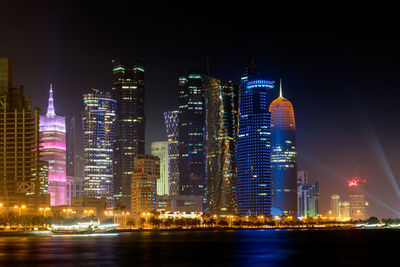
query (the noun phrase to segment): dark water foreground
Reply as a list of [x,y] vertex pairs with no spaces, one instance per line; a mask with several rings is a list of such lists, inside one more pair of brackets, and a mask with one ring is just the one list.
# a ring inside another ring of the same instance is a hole
[[119,235],[87,236],[36,236],[0,237],[0,266],[40,265],[77,266],[160,266],[170,265],[191,266],[365,266],[400,266],[400,231],[395,230],[257,230],[239,231],[185,231],[163,232],[139,232],[123,233]]

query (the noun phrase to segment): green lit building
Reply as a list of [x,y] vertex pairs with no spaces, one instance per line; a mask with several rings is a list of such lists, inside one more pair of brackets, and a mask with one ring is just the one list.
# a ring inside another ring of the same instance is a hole
[[159,158],[160,166],[160,177],[157,181],[156,188],[156,194],[159,195],[169,195],[169,181],[168,176],[169,178],[168,165],[168,142],[166,141],[160,141],[156,142],[152,142],[151,145],[151,154]]

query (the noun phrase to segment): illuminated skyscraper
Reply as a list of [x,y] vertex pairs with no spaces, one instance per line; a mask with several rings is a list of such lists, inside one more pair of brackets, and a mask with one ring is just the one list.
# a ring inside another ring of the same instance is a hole
[[303,170],[301,171],[297,171],[297,183],[298,185],[303,184],[308,184],[309,177],[308,177],[309,175],[307,170]]
[[198,72],[192,72],[187,75],[181,75],[178,82],[179,126],[178,125],[179,143],[179,171],[180,177],[179,182],[181,195],[204,195],[205,179],[205,120],[203,82],[203,76]]
[[180,194],[179,185],[179,142],[178,127],[179,123],[178,112],[179,111],[176,110],[172,111],[164,112],[164,116],[168,141],[168,159],[169,181],[169,194],[172,196],[176,196]]
[[366,180],[356,176],[352,179],[348,180],[349,198],[349,217],[354,220],[365,219],[367,218],[367,211],[368,203],[365,199],[364,191],[364,187],[366,182]]
[[169,182],[168,175],[169,177],[168,168],[168,142],[166,141],[160,141],[158,142],[152,142],[151,145],[151,154],[159,158],[160,168],[160,177],[157,181],[156,190],[156,194],[159,195],[168,195],[169,193]]
[[39,196],[41,187],[40,184],[40,175],[39,126],[40,110],[36,108],[32,110],[31,103],[31,99],[24,96],[23,86],[12,86],[12,74],[11,59],[7,58],[0,58],[0,202],[6,207],[13,207],[16,205],[27,204],[27,199],[31,196]]
[[313,218],[318,216],[319,214],[319,182],[317,181],[313,184],[302,184],[298,186],[298,202],[297,200],[298,208],[298,216],[306,218]]
[[134,169],[132,173],[131,192],[132,197],[131,200],[131,214],[135,217],[139,217],[143,212],[147,213],[155,210],[156,192],[156,183],[160,176],[160,162],[158,157],[152,155],[142,154],[137,154],[134,159]]
[[98,198],[105,196],[108,208],[114,206],[113,181],[113,129],[115,117],[115,102],[108,93],[104,93],[92,88],[92,91],[83,95],[84,105],[84,111],[82,115],[84,139],[84,163],[85,167],[84,186],[84,196]]
[[350,205],[349,201],[342,201],[340,202],[339,203],[339,216],[340,220],[349,220],[351,219],[350,214],[350,210],[349,212]]
[[297,215],[297,188],[296,139],[296,132],[294,112],[291,102],[282,97],[282,84],[280,84],[280,96],[271,103],[269,109],[271,116],[271,133],[272,143],[271,158],[272,176],[274,187],[274,205],[281,209],[284,215],[296,217]]
[[140,61],[132,65],[121,64],[120,60],[113,60],[112,73],[113,73],[112,92],[113,99],[116,100],[116,114],[114,144],[114,157],[113,161],[114,169],[114,192],[117,202],[130,209],[131,201],[131,176],[134,162],[133,161],[135,154],[145,154],[145,113],[144,109],[145,87],[145,74],[144,63]]
[[59,116],[55,114],[55,112],[52,85],[50,85],[50,89],[47,112],[45,116],[40,116],[40,134],[42,143],[40,149],[42,152],[42,160],[49,162],[48,163],[48,192],[50,195],[50,206],[70,205],[67,200],[66,159],[66,136],[65,117]]
[[238,212],[240,216],[251,215],[270,215],[271,211],[272,191],[270,161],[270,147],[271,143],[270,130],[270,114],[268,111],[269,90],[274,88],[274,82],[266,79],[257,71],[254,63],[241,79],[240,105],[239,122],[239,131],[237,141],[237,190]]
[[208,214],[229,215],[237,214],[236,179],[236,142],[238,119],[238,86],[230,82],[217,79],[203,74],[204,80],[205,108],[206,118],[206,209]]
[[340,217],[339,202],[340,204],[340,196],[338,195],[332,195],[331,198],[331,209],[332,215],[334,218],[339,219]]

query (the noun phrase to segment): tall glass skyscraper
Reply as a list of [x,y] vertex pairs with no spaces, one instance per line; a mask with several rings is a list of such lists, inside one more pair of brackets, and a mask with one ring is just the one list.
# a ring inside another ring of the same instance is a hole
[[116,114],[114,144],[114,156],[113,160],[114,170],[114,192],[117,203],[123,205],[129,210],[131,203],[131,175],[134,167],[133,163],[135,154],[145,154],[145,113],[144,108],[145,86],[145,74],[144,63],[139,60],[136,64],[128,65],[122,64],[120,60],[113,60],[113,69],[112,96],[116,103]]
[[297,188],[296,139],[296,130],[294,112],[291,102],[282,97],[282,84],[280,84],[280,96],[271,103],[269,110],[271,114],[272,146],[271,159],[272,175],[274,186],[274,205],[282,210],[283,214],[287,216],[297,217]]
[[178,113],[177,109],[172,111],[164,112],[164,116],[165,122],[168,141],[168,159],[169,181],[169,195],[174,196],[179,195],[180,191],[179,180],[180,176],[179,171],[179,139],[178,130],[179,122]]
[[272,194],[271,172],[270,165],[270,148],[271,142],[270,115],[268,108],[269,90],[274,88],[274,82],[267,79],[259,73],[253,63],[251,67],[241,79],[241,87],[239,121],[239,131],[237,141],[237,187],[238,213],[242,216],[249,215],[253,216],[262,215],[270,215],[271,208]]
[[84,188],[84,194],[88,197],[92,197],[96,198],[105,197],[109,208],[114,206],[113,181],[113,130],[115,118],[115,109],[116,101],[112,99],[108,93],[104,93],[92,88],[92,91],[83,95],[84,105],[84,111],[82,115],[84,139],[84,161],[85,165]]
[[180,75],[178,83],[179,124],[178,128],[179,138],[179,151],[180,195],[193,195],[204,196],[205,178],[205,120],[204,101],[203,76],[198,72],[192,72],[187,75]]
[[50,206],[70,205],[67,200],[67,191],[66,168],[66,136],[65,117],[59,116],[55,114],[55,112],[52,85],[50,85],[50,89],[47,112],[45,116],[40,116],[40,132],[42,144],[40,149],[42,152],[42,160],[47,161],[48,163],[48,192],[50,195]]
[[203,74],[204,80],[205,108],[206,118],[206,213],[212,215],[230,215],[237,214],[236,181],[236,140],[238,120],[238,95],[239,87],[231,82],[220,80]]

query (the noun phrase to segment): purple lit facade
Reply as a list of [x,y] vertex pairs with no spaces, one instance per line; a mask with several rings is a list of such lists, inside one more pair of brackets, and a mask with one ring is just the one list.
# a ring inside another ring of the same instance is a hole
[[59,116],[55,114],[52,85],[50,85],[50,89],[47,113],[45,116],[40,116],[40,128],[41,142],[42,160],[49,162],[48,181],[48,192],[50,195],[50,206],[70,205],[69,201],[71,197],[67,197],[66,161],[66,138],[65,117]]

